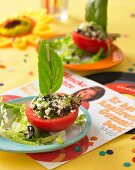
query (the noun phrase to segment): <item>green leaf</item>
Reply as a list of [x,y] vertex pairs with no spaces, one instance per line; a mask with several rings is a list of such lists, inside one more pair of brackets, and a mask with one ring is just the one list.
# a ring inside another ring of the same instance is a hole
[[48,94],[56,92],[60,87],[62,83],[63,77],[63,72],[64,70],[61,58],[58,55],[53,49],[49,48],[49,54],[50,58],[49,62],[47,57],[48,53],[46,49],[46,44],[48,44],[44,41],[42,41],[39,48],[38,65],[39,82],[39,86],[40,92],[42,95],[48,95]]
[[56,138],[56,142],[59,144],[64,144],[64,142],[61,135],[60,135]]
[[94,55],[92,59],[94,61],[92,62],[96,62],[99,61],[101,56],[103,52],[103,48],[100,48],[98,52]]
[[78,116],[75,122],[76,125],[80,126],[84,124],[85,122],[86,117],[85,114],[82,114]]
[[[46,137],[45,138],[41,137],[41,138],[39,138],[39,140],[38,140],[39,144],[45,144],[49,142],[53,142],[56,138],[59,138],[59,139],[56,140],[59,140],[60,144],[63,144],[65,142],[62,140],[61,136],[65,135],[66,133],[65,130],[56,133]],[[61,138],[61,139],[60,138]],[[60,141],[61,140],[61,141]]]
[[102,26],[103,29],[106,33],[107,21],[107,8],[108,0],[87,0],[86,6],[86,10],[85,17],[86,21],[91,22],[89,21],[93,21],[95,22],[99,25]]

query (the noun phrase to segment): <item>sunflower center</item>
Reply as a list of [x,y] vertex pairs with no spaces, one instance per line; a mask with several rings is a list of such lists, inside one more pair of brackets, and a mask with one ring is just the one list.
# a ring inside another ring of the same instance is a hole
[[22,35],[30,33],[33,27],[33,23],[31,19],[30,18],[22,17],[20,18],[16,18],[11,20],[7,20],[1,27],[0,25],[0,35],[12,37],[22,36]]
[[21,21],[19,20],[11,20],[13,21],[8,21],[10,22],[6,23],[4,27],[8,29],[10,29],[16,27],[17,25],[21,25]]

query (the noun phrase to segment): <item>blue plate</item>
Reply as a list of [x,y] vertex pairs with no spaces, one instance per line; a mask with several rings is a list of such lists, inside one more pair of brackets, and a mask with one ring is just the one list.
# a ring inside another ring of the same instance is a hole
[[[66,139],[64,143],[65,144],[58,144],[56,143],[47,145],[43,145],[35,146],[23,144],[17,143],[8,139],[4,138],[5,137],[0,137],[0,151],[6,151],[20,153],[31,153],[48,152],[55,151],[66,147],[71,145],[77,142],[87,135],[87,134],[91,127],[92,121],[90,114],[86,109],[81,106],[79,108],[79,114],[85,114],[86,118],[86,122],[84,126],[80,127],[81,126],[77,127],[78,126],[73,125],[68,129],[66,131]],[[19,104],[28,103],[35,97],[33,96],[29,97],[25,97],[17,99],[10,101],[12,103],[17,103]]]

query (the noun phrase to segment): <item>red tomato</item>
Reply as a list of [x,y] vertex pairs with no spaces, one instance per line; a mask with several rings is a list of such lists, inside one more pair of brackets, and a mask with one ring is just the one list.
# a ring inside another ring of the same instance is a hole
[[69,115],[64,116],[61,118],[48,119],[38,118],[38,117],[30,107],[28,104],[25,111],[27,117],[30,122],[38,128],[43,130],[52,132],[56,132],[66,129],[72,125],[76,119],[78,115],[78,108],[72,113],[67,114]]
[[108,42],[110,45],[112,41],[109,39],[103,40],[97,39],[93,39],[85,36],[79,33],[75,32],[73,32],[72,35],[73,39],[75,43],[78,47],[79,48],[85,51],[92,53],[97,53],[101,47],[102,48],[104,49],[104,53],[107,52],[108,48]]

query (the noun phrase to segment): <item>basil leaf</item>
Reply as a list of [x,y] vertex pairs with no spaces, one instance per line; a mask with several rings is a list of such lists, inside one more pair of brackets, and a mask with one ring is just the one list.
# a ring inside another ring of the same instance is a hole
[[91,22],[89,21],[93,21],[95,22],[99,25],[102,26],[103,29],[106,33],[107,21],[107,8],[108,0],[87,0],[85,13],[85,17],[86,21]]
[[48,44],[44,41],[42,41],[39,48],[38,65],[39,84],[40,93],[43,95],[48,95],[48,94],[56,92],[60,87],[62,83],[63,77],[63,72],[64,70],[61,58],[58,55],[53,49],[49,48],[49,52],[50,60],[49,62],[47,56],[46,44]]

